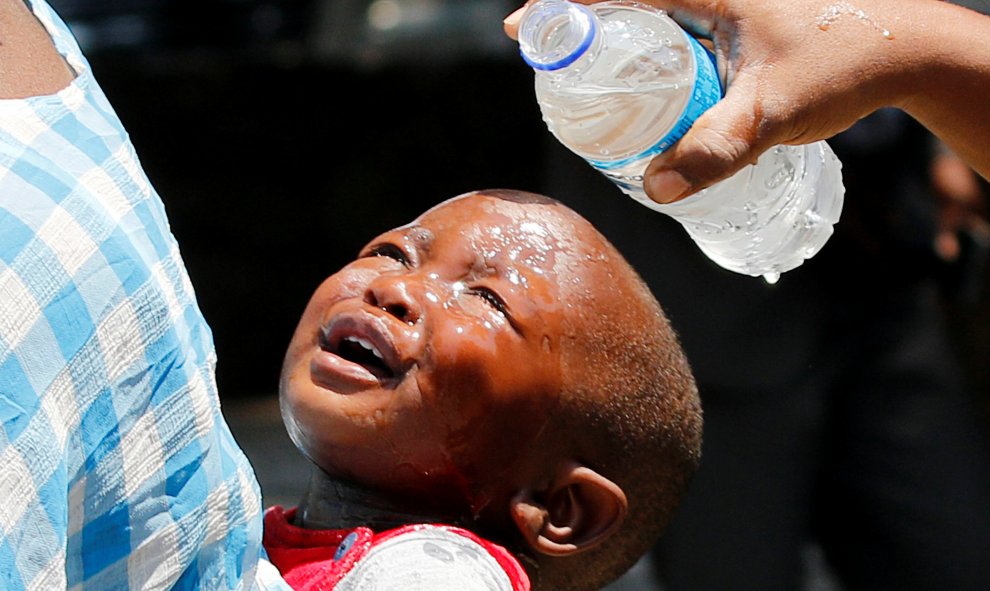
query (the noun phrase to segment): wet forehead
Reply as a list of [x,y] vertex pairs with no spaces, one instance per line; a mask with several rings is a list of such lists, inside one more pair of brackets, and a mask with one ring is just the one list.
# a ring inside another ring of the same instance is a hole
[[405,229],[406,240],[414,244],[422,251],[428,251],[431,256],[466,258],[505,270],[511,269],[550,278],[556,274],[557,259],[566,254],[571,228],[549,207],[511,202],[489,197],[473,196],[452,201],[430,211]]

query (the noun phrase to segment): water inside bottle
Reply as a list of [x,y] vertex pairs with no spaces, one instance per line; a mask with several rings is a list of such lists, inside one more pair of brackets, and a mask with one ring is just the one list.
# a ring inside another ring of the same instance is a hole
[[587,64],[577,64],[573,69],[536,77],[536,94],[550,131],[572,150],[585,158],[619,160],[640,154],[656,142],[658,130],[670,129],[677,123],[690,97],[695,77],[693,52],[685,35],[672,23],[657,20],[653,12],[625,7],[596,9],[609,48]]

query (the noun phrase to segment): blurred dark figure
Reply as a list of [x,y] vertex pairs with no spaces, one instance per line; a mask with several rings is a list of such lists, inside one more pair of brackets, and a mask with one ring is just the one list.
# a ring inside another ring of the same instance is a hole
[[[980,191],[949,201],[952,182],[979,189],[970,170],[944,171],[942,202],[932,195],[932,138],[900,111],[884,109],[830,142],[841,161],[847,190],[845,208],[833,238],[816,257],[783,276],[777,285],[724,271],[703,257],[675,221],[643,210],[577,158],[554,145],[548,191],[588,216],[630,259],[654,290],[681,336],[699,382],[706,416],[703,463],[688,498],[654,554],[665,589],[672,591],[800,589],[803,583],[802,555],[809,542],[819,542],[830,565],[847,589],[990,589],[990,510],[990,465],[985,424],[949,339],[943,303],[961,296],[975,298],[984,250],[979,244],[982,223],[968,215],[940,216],[939,203],[971,209]],[[940,154],[936,164],[952,166],[949,154]]]

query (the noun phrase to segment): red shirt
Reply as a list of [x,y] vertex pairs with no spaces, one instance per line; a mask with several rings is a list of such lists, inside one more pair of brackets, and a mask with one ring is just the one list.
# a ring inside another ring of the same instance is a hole
[[387,588],[392,580],[403,589],[475,591],[480,590],[530,591],[529,579],[518,560],[503,547],[480,538],[466,530],[450,526],[429,524],[409,525],[377,533],[368,528],[321,530],[305,529],[292,524],[296,510],[273,506],[265,512],[263,543],[271,561],[278,569],[287,583],[296,591],[308,591],[340,589]]

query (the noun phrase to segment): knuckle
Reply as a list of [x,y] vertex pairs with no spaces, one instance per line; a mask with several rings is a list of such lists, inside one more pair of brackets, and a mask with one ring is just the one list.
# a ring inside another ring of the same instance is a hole
[[685,164],[690,165],[692,161],[705,166],[707,173],[700,176],[720,175],[725,171],[734,167],[739,163],[747,158],[750,153],[753,139],[750,133],[741,134],[731,129],[714,127],[699,129],[694,138],[687,153],[683,154]]

